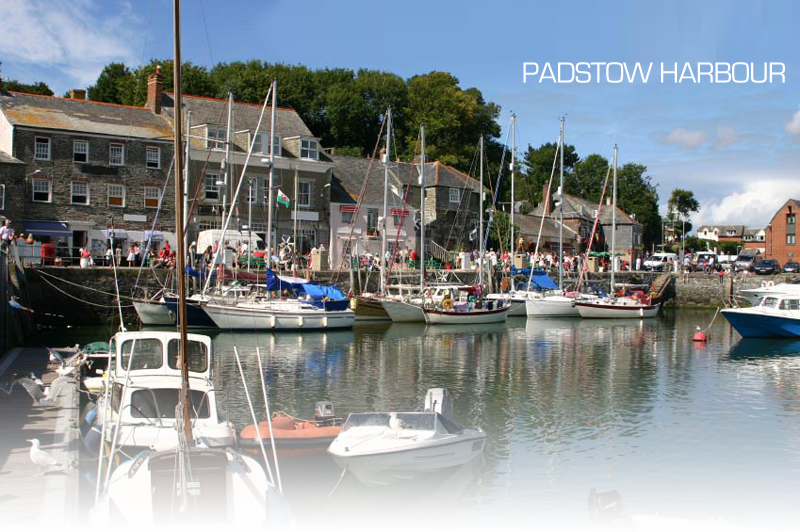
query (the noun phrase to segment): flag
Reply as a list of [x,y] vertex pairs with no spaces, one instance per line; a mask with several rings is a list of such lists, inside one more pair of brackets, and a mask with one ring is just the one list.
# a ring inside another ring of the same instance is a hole
[[402,198],[402,194],[401,194],[399,189],[395,186],[394,185],[390,185],[390,189],[393,194],[400,198]]
[[284,206],[288,208],[290,205],[290,201],[288,197],[279,189],[278,190],[277,199],[277,203]]

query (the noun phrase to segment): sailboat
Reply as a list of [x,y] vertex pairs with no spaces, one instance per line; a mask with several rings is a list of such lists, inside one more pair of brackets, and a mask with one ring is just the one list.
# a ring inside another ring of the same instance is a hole
[[[575,306],[582,318],[648,318],[656,316],[660,308],[660,301],[654,301],[645,293],[637,291],[628,296],[622,297],[615,296],[588,300],[575,301]],[[612,226],[611,253],[612,258],[610,284],[611,292],[614,293],[616,264],[615,254],[616,248],[616,221],[617,199],[617,162],[618,148],[615,144],[613,153]]]
[[[178,293],[179,297],[178,316],[179,332],[173,359],[167,364],[180,372],[175,378],[181,385],[173,391],[177,396],[174,418],[178,444],[172,449],[144,452],[112,469],[114,454],[108,458],[105,481],[99,473],[95,503],[90,514],[91,522],[111,527],[168,525],[180,523],[262,526],[277,519],[283,507],[288,521],[292,519],[280,492],[266,474],[272,472],[267,461],[267,473],[258,462],[231,449],[202,448],[194,445],[193,426],[194,411],[190,383],[190,366],[197,361],[198,350],[190,350],[186,319],[185,245],[180,237],[177,246]],[[175,109],[174,130],[176,176],[180,176],[182,164],[181,68],[180,51],[180,1],[174,0],[175,64],[174,79]],[[181,179],[176,177],[176,234],[183,235],[183,213]],[[111,406],[116,389],[112,392],[106,382],[105,402]],[[144,343],[140,343],[140,357],[147,359],[149,351]],[[101,453],[97,468],[101,473],[104,457]],[[131,344],[130,365],[134,357],[135,342]],[[131,385],[129,377],[126,384]]]

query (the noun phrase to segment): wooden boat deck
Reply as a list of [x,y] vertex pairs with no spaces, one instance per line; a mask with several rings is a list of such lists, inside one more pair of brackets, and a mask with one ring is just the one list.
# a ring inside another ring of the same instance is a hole
[[[69,387],[60,394],[55,406],[41,407],[33,406],[33,400],[23,387],[16,385],[8,396],[0,391],[0,512],[3,516],[3,528],[9,530],[21,529],[31,523],[58,523],[59,527],[76,525],[79,512],[79,471],[78,466],[80,437],[79,422],[79,393],[76,387]],[[21,376],[33,371],[47,384],[59,376],[53,371],[47,371],[49,356],[45,348],[16,348],[9,351],[0,361],[0,379],[9,378],[14,372]],[[48,468],[43,476],[39,476],[39,467],[31,462],[29,454],[30,444],[25,440],[39,438],[42,448],[65,466]]]

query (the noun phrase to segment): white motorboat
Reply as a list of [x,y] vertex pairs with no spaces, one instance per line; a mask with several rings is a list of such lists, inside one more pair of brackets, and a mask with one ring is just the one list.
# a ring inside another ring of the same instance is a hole
[[133,305],[143,326],[156,326],[173,325],[175,321],[174,317],[167,308],[165,299],[162,297],[158,299],[139,299],[133,301]]
[[327,310],[301,300],[292,299],[290,300],[247,300],[229,304],[210,302],[203,307],[206,312],[218,328],[225,330],[281,330],[304,329],[331,329],[352,327],[355,321],[355,314],[351,309],[339,310]]
[[753,306],[758,306],[761,300],[766,296],[789,295],[800,296],[800,284],[786,283],[775,283],[771,281],[764,281],[761,286],[756,288],[739,290],[738,294],[742,296]]
[[[157,450],[175,448],[178,444],[178,433],[175,412],[181,386],[181,375],[178,359],[180,336],[177,332],[158,331],[119,332],[111,341],[115,354],[114,365],[108,380],[110,388],[110,404],[106,404],[106,394],[100,396],[97,403],[95,424],[85,439],[87,448],[96,450],[101,439],[110,446],[121,449],[130,456],[142,450],[153,449]],[[222,420],[217,409],[216,391],[211,381],[213,374],[211,343],[209,336],[189,334],[188,341],[190,396],[194,415],[192,422],[197,443],[207,447],[226,447],[235,443],[235,429],[229,422]],[[105,434],[100,434],[105,424]]]
[[488,294],[486,297],[487,300],[500,301],[509,307],[507,316],[526,316],[526,302],[531,298],[533,293],[524,291],[515,291],[504,294]]
[[412,479],[422,474],[432,473],[445,468],[465,464],[483,452],[486,436],[483,430],[463,427],[451,420],[452,410],[452,400],[446,389],[438,388],[427,391],[424,412],[379,412],[350,414],[340,433],[328,449],[338,464],[350,472],[364,484],[379,486]]
[[660,308],[660,302],[652,303],[646,297],[639,299],[628,297],[619,297],[617,298],[600,298],[593,300],[584,300],[576,301],[575,305],[579,313],[582,318],[632,318],[639,319],[656,317]]

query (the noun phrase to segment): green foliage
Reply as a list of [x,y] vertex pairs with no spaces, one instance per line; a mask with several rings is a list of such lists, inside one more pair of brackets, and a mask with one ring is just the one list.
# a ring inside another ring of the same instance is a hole
[[679,215],[684,219],[688,218],[691,212],[699,212],[699,204],[691,191],[680,189],[674,189],[668,202],[668,209],[670,213],[675,213]]
[[109,63],[103,70],[99,76],[95,85],[89,87],[87,92],[88,100],[120,104],[123,104],[127,98],[127,94],[130,92],[134,78],[132,73],[124,63]]
[[693,235],[688,235],[685,240],[684,245],[685,250],[695,253],[708,250],[710,242],[706,240],[701,239]]
[[718,253],[722,254],[731,255],[736,255],[743,246],[743,241],[720,241],[715,243],[714,243],[718,249]]
[[[522,172],[519,179],[515,185],[515,194],[519,199],[524,200],[533,205],[538,204],[543,200],[544,189],[547,185],[552,174],[555,182],[552,186],[551,195],[556,192],[558,184],[560,157],[555,163],[555,173],[553,164],[556,155],[557,143],[550,142],[535,148],[529,145],[522,158]],[[565,180],[573,172],[576,165],[580,160],[573,145],[566,145],[564,152]]]
[[[501,211],[495,211],[493,217],[493,222],[489,234],[487,250],[493,249],[497,251],[509,251],[510,223],[510,217],[508,213]],[[515,223],[514,228],[514,234],[519,236],[519,228]],[[498,230],[500,239],[498,241]]]
[[2,84],[4,90],[21,92],[49,96],[53,96],[54,94],[47,84],[42,81],[31,84],[22,83],[16,80],[10,80],[3,79]]

